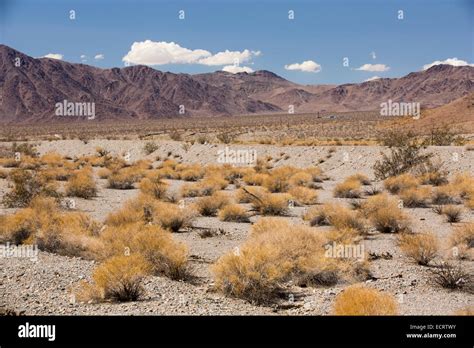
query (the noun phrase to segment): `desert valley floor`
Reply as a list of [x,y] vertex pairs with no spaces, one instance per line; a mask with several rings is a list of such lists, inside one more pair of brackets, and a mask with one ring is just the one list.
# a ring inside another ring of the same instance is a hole
[[[214,216],[196,215],[191,226],[172,234],[174,239],[185,243],[189,249],[189,258],[193,279],[188,281],[172,280],[163,276],[148,276],[144,281],[145,293],[142,299],[132,302],[115,303],[111,302],[87,303],[72,300],[72,288],[82,280],[90,280],[92,272],[99,262],[76,257],[63,256],[41,251],[37,262],[22,258],[0,258],[0,306],[25,314],[116,315],[215,315],[267,314],[286,315],[330,315],[337,295],[350,284],[342,282],[331,286],[299,286],[291,282],[285,283],[285,294],[272,304],[260,305],[225,295],[214,289],[213,277],[208,267],[220,257],[244,243],[253,224],[262,217],[258,215],[250,216],[250,222],[225,222]],[[399,249],[396,233],[383,233],[371,231],[361,241],[367,254],[389,256],[373,258],[368,262],[372,278],[360,282],[397,298],[400,315],[452,315],[473,305],[474,299],[472,292],[442,288],[433,281],[432,265],[422,266],[411,260]],[[349,208],[355,201],[365,201],[368,196],[364,194],[360,199],[334,197],[333,191],[337,184],[354,174],[363,174],[371,180],[363,189],[374,187],[384,191],[383,182],[375,182],[372,166],[388,148],[380,146],[281,146],[259,144],[250,146],[274,168],[285,166],[304,168],[318,166],[325,178],[318,183],[316,204],[291,206],[287,214],[278,218],[290,221],[291,226],[300,224],[309,225],[302,217],[310,208],[327,203],[339,203]],[[105,140],[95,139],[87,142],[76,140],[35,141],[39,156],[53,152],[71,158],[88,155],[94,156],[98,147],[105,149],[112,155],[120,156],[127,152],[133,162],[147,159],[155,169],[167,158],[186,164],[217,165],[218,150],[229,146],[234,150],[250,148],[246,145],[204,144],[195,143],[185,148],[182,142],[169,140],[156,141],[157,149],[148,155],[143,152],[146,140]],[[453,223],[446,222],[445,216],[436,213],[430,207],[402,208],[409,218],[413,232],[432,232],[439,239],[440,245],[437,258],[450,254],[450,235],[463,225],[474,222],[474,210],[464,207],[461,222]],[[124,190],[108,188],[108,181],[98,177],[99,166],[92,168],[98,189],[97,196],[91,199],[75,198],[75,210],[84,212],[99,222],[104,222],[108,214],[121,209],[126,201],[139,195],[139,187]],[[466,146],[438,146],[427,148],[443,161],[451,179],[462,173],[474,174],[474,151]],[[187,184],[185,180],[163,179],[169,184],[168,191],[179,193],[182,186]],[[472,275],[474,269],[474,260],[467,258],[458,262]],[[0,199],[10,190],[8,180],[4,177],[0,182]],[[20,209],[1,206],[0,215],[12,214]],[[185,207],[190,207],[199,197],[183,197]],[[234,184],[229,184],[223,191],[233,195],[237,189]],[[330,226],[315,226],[314,230],[327,231]],[[251,210],[250,203],[241,203],[241,207]]]

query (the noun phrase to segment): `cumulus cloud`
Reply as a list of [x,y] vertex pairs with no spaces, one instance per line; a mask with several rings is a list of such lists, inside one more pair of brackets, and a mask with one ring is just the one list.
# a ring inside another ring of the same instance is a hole
[[365,64],[360,67],[355,69],[356,70],[372,72],[382,72],[387,71],[391,68],[383,64]]
[[103,60],[105,58],[104,54],[98,54],[94,56],[94,59],[97,60]]
[[43,58],[47,58],[61,60],[63,59],[63,55],[62,54],[54,53],[49,53],[42,57]]
[[244,72],[248,73],[252,73],[253,71],[254,70],[249,67],[243,66],[230,65],[229,65],[222,67],[222,71],[223,71],[235,74],[238,73]]
[[191,64],[196,63],[201,59],[212,56],[212,54],[208,51],[200,49],[193,50],[182,47],[180,45],[173,42],[155,42],[147,39],[146,41],[133,43],[130,50],[122,59],[125,63],[134,64],[154,65],[173,64]]
[[311,72],[316,73],[321,71],[321,65],[311,60],[310,60],[299,63],[295,63],[287,65],[285,65],[285,69],[288,70],[297,70],[307,72]]
[[241,52],[239,51],[232,51],[226,50],[222,52],[219,52],[213,55],[199,60],[198,64],[208,65],[210,66],[227,65],[231,64],[236,65],[246,62],[250,61],[254,56],[260,55],[260,51],[251,51],[247,49]]
[[427,64],[423,66],[423,70],[426,70],[436,65],[445,64],[455,66],[474,66],[474,64],[470,64],[467,62],[463,60],[461,60],[457,58],[447,58],[446,60],[442,61],[437,60],[429,64]]
[[374,76],[372,77],[367,79],[363,82],[367,82],[375,80],[382,78],[378,76]]
[[[231,51],[227,50],[220,52],[214,54],[207,50],[201,49],[191,49],[183,47],[174,42],[166,42],[164,41],[158,42],[148,40],[140,42],[134,42],[131,47],[130,51],[121,60],[126,64],[162,65],[167,64],[197,64],[209,66],[226,66],[227,69],[235,70],[235,67],[242,63],[249,62],[255,57],[260,55],[261,51],[251,51],[247,49],[240,51]],[[250,69],[244,67],[241,69]],[[233,67],[228,66],[233,65]]]

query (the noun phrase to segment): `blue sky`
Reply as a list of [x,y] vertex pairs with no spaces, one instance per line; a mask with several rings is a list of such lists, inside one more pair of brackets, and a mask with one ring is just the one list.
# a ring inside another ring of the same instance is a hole
[[[238,65],[240,69],[270,70],[292,81],[309,84],[360,82],[375,76],[386,77],[399,77],[413,71],[420,71],[424,65],[453,58],[474,64],[474,1],[468,0],[294,0],[290,1],[248,0],[153,1],[147,0],[0,0],[0,42],[37,58],[51,53],[62,54],[64,60],[107,68],[125,65],[123,59],[129,52],[133,43],[142,43],[129,57],[133,57],[131,64],[142,62],[147,59],[154,68],[165,71],[195,73],[217,71],[235,63],[224,62],[233,53],[214,56],[228,49],[243,58]],[[160,49],[176,49],[168,61],[162,57]],[[187,62],[175,63],[182,58],[181,49],[191,54]],[[69,10],[75,10],[76,20],[69,20]],[[180,20],[178,16],[180,10],[185,10],[185,20]],[[288,10],[294,10],[294,20],[288,20]],[[343,57],[349,57],[349,68],[343,65]],[[403,10],[404,19],[398,19],[398,10]],[[104,59],[93,59],[98,54],[103,54]],[[314,63],[301,65],[306,60]],[[172,42],[179,46],[170,47]]]

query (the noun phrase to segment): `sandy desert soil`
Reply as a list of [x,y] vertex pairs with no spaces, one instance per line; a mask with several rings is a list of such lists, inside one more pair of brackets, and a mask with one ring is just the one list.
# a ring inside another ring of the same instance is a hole
[[[213,280],[208,267],[220,257],[245,241],[251,225],[261,217],[253,216],[250,223],[220,222],[217,217],[197,217],[188,231],[172,234],[175,238],[186,243],[190,249],[190,260],[196,278],[191,282],[174,281],[164,277],[148,277],[145,284],[146,294],[144,299],[136,302],[120,303],[83,304],[71,301],[71,286],[83,279],[89,279],[94,265],[93,261],[41,252],[37,262],[22,258],[0,258],[0,304],[24,313],[36,315],[44,314],[97,315],[103,314],[198,315],[212,314],[223,315],[239,314],[320,315],[330,315],[335,296],[345,288],[348,284],[339,284],[335,286],[303,288],[289,284],[286,290],[290,296],[273,306],[258,306],[242,300],[227,297],[213,290]],[[401,253],[396,243],[396,235],[377,233],[367,238],[363,241],[366,252],[389,253],[394,257],[389,260],[379,259],[370,262],[370,268],[376,280],[368,280],[367,285],[391,294],[398,299],[401,315],[449,315],[474,303],[474,295],[463,291],[444,289],[433,283],[430,268],[416,265]],[[318,165],[328,177],[319,191],[319,203],[338,202],[348,205],[352,199],[334,198],[332,192],[336,184],[352,174],[362,173],[373,179],[373,165],[385,148],[377,146],[293,146],[251,145],[251,150],[256,150],[259,158],[271,156],[274,167],[289,165],[301,168]],[[119,156],[129,152],[131,160],[164,158],[168,156],[184,163],[217,164],[218,150],[226,147],[222,144],[195,144],[187,149],[178,141],[160,141],[158,150],[149,155],[143,154],[144,140],[91,140],[86,144],[78,139],[38,142],[37,149],[42,154],[54,151],[66,156],[92,155],[99,146]],[[462,222],[455,224],[448,223],[429,208],[403,208],[410,215],[414,232],[431,231],[440,238],[443,253],[449,253],[447,239],[455,227],[470,222],[474,222],[474,211],[465,210]],[[86,212],[98,220],[103,221],[109,212],[118,210],[125,201],[137,195],[139,190],[116,190],[107,188],[106,180],[97,179],[99,190],[98,196],[91,200],[76,198],[76,209]],[[451,176],[465,172],[474,175],[474,153],[461,146],[427,148],[436,154],[444,163]],[[294,207],[287,218],[293,222],[306,224],[301,216],[308,207]],[[199,230],[204,227],[216,229],[220,228],[223,233],[209,238],[200,238]],[[0,178],[0,199],[8,190],[7,180]],[[179,180],[168,180],[172,190],[178,190],[184,182]],[[474,261],[461,261],[471,274],[474,270]],[[227,145],[232,149],[250,149],[249,145]],[[10,214],[16,210],[2,207],[0,214]],[[225,190],[232,191],[236,188],[231,185]],[[382,183],[371,183],[380,187]]]

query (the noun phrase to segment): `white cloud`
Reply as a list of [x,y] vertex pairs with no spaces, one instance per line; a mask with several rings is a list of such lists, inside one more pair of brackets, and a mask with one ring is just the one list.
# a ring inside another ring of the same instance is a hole
[[306,72],[311,72],[316,73],[321,71],[321,65],[311,60],[310,60],[299,63],[295,63],[287,65],[285,65],[285,69],[288,70],[298,70]]
[[370,55],[371,55],[372,59],[374,59],[375,61],[376,57],[376,54],[373,50]]
[[474,66],[474,64],[469,64],[468,62],[461,60],[460,60],[457,58],[448,58],[447,60],[441,61],[438,60],[431,63],[423,66],[423,70],[426,70],[436,65],[445,64],[455,66]]
[[134,64],[154,65],[173,64],[191,64],[196,63],[201,59],[211,56],[212,54],[208,51],[200,49],[192,50],[182,47],[180,45],[173,42],[154,42],[150,40],[145,40],[147,41],[133,43],[130,50],[122,59],[125,63]]
[[[240,51],[232,51],[226,50],[215,54],[203,49],[189,49],[181,46],[174,42],[166,42],[164,41],[158,42],[147,40],[146,41],[133,43],[130,50],[121,60],[126,64],[162,65],[167,64],[197,64],[209,66],[223,66],[238,65],[245,62],[250,63],[253,57],[261,55],[261,51],[251,51],[247,49]],[[234,70],[236,69],[227,67],[225,68]]]
[[254,70],[249,67],[243,66],[230,65],[229,65],[222,67],[222,71],[224,71],[235,74],[243,72],[252,73],[253,71]]
[[378,76],[374,76],[372,77],[367,79],[363,82],[367,82],[375,80],[382,78]]
[[61,60],[63,59],[63,55],[62,54],[54,53],[49,53],[42,57],[43,58],[47,58]]
[[383,64],[365,64],[360,67],[355,69],[356,70],[374,72],[382,72],[387,71],[391,68]]
[[98,54],[94,56],[94,59],[97,60],[103,60],[105,58],[104,54]]
[[227,50],[223,52],[219,52],[213,55],[199,60],[199,64],[214,66],[221,65],[228,65],[230,64],[237,65],[251,60],[253,56],[261,55],[259,51],[256,52],[246,49],[242,52],[238,51],[231,51]]
[[83,54],[79,57],[82,59],[86,59],[87,57],[87,56]]

